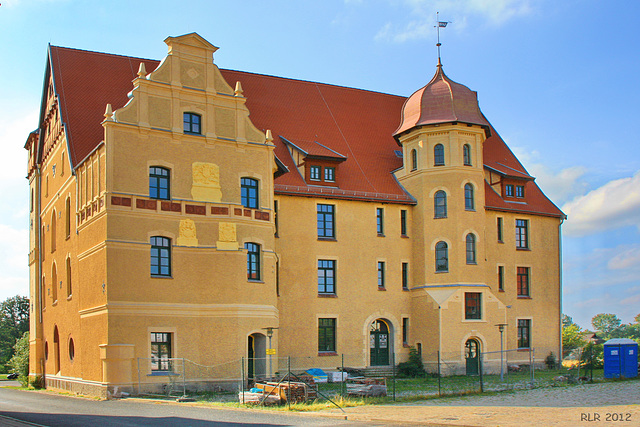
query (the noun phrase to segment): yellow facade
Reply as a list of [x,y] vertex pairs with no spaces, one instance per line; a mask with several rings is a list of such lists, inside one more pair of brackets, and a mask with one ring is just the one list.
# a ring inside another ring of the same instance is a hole
[[[42,130],[29,138],[31,203],[30,268],[32,301],[30,375],[46,377],[46,386],[105,396],[116,387],[135,389],[139,381],[155,381],[143,367],[155,362],[150,336],[161,332],[170,338],[170,356],[209,366],[266,355],[266,329],[275,328],[271,343],[278,356],[293,356],[299,368],[340,366],[344,354],[350,366],[363,367],[406,360],[410,346],[420,346],[426,366],[433,370],[437,354],[455,368],[449,373],[464,373],[466,342],[474,338],[482,351],[499,351],[501,344],[497,324],[506,324],[505,348],[518,348],[518,319],[531,320],[531,343],[539,362],[550,352],[559,353],[560,298],[559,217],[485,209],[485,181],[491,181],[482,159],[485,130],[479,126],[452,124],[420,127],[399,137],[405,164],[394,176],[415,201],[394,203],[333,197],[285,195],[274,190],[274,174],[277,169],[271,132],[253,126],[240,83],[226,82],[211,57],[217,48],[195,34],[166,39],[170,53],[155,71],[140,67],[126,106],[117,109],[105,104],[104,139],[84,160],[71,169],[68,142],[53,92],[45,98]],[[372,360],[372,325],[381,320],[388,329],[384,345],[390,359]],[[150,171],[154,168],[170,172],[170,198],[150,195]],[[332,205],[335,234],[330,239],[318,238],[318,205]],[[335,319],[332,351],[319,348],[319,320]],[[246,177],[257,183],[257,207],[243,205],[240,182]],[[332,261],[332,292],[319,292],[319,261]],[[481,294],[481,317],[465,319],[465,294]],[[528,250],[515,250],[516,219],[528,221]],[[515,296],[518,267],[530,268],[529,296]],[[448,249],[447,271],[436,271],[437,243],[446,242]],[[259,278],[248,276],[251,247],[258,247]],[[437,191],[447,194],[447,214],[440,218],[434,210]],[[185,112],[200,117],[198,132],[184,133]],[[445,166],[434,166],[434,145],[444,145]],[[468,263],[467,235],[475,235],[475,261]],[[267,374],[279,370],[277,358],[271,367],[255,365],[256,373]],[[465,185],[473,188],[474,207],[465,206]],[[498,289],[498,266],[504,267],[504,289]],[[496,238],[497,217],[503,222],[503,241]],[[471,149],[470,162],[463,164],[464,145]],[[45,148],[36,162],[37,143]],[[407,160],[416,155],[416,169]],[[167,271],[159,263],[169,259]],[[159,242],[169,241],[167,252]],[[490,363],[500,356],[487,356]]]

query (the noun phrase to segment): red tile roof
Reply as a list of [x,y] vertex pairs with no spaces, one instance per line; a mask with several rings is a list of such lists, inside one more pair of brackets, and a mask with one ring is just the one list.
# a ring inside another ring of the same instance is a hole
[[[401,111],[407,99],[400,96],[325,84],[222,69],[223,76],[233,88],[237,80],[241,82],[252,122],[263,131],[270,129],[274,135],[275,155],[290,170],[275,179],[275,193],[354,199],[375,200],[400,203],[415,203],[415,199],[400,186],[391,172],[402,166],[402,159],[394,154],[398,147],[393,135],[398,126]],[[140,62],[144,62],[149,73],[159,65],[158,61],[51,46],[49,55],[62,116],[69,140],[71,160],[75,168],[103,139],[103,113],[108,102],[115,110],[126,105]],[[345,157],[336,170],[339,189],[307,186],[297,169],[281,136],[311,155]],[[523,179],[532,179],[496,132],[485,141],[483,152],[486,166],[510,176]],[[562,212],[550,202],[533,182],[527,182],[526,211],[562,217]],[[514,210],[512,203],[505,202],[488,186],[486,204],[489,209]],[[458,116],[445,119],[489,125],[483,115],[480,121],[473,112],[472,116]],[[461,85],[447,83],[458,93],[467,91],[473,94],[473,101],[477,103],[475,93]],[[456,114],[464,110],[455,107]]]

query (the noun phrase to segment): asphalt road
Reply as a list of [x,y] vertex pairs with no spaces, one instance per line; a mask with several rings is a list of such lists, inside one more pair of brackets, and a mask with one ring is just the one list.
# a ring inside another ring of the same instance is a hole
[[187,404],[171,403],[156,403],[132,399],[100,401],[59,395],[43,392],[25,391],[3,388],[9,382],[2,382],[0,386],[0,426],[23,426],[27,425],[54,426],[96,426],[191,426],[195,427],[212,426],[366,426],[377,425],[371,423],[346,421],[342,419],[283,413],[274,411],[256,410],[226,409],[207,407],[200,407]]

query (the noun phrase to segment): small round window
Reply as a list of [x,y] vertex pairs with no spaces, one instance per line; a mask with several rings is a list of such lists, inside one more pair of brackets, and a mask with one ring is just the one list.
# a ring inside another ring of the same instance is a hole
[[73,338],[70,338],[69,343],[69,357],[71,361],[73,361],[75,356],[75,349],[74,342]]

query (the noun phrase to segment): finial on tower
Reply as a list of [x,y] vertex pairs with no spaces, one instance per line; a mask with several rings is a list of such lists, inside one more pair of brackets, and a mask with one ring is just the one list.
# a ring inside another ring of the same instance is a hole
[[440,69],[442,66],[440,49],[441,45],[439,37],[439,29],[441,28],[445,28],[450,21],[440,21],[439,18],[439,12],[437,12],[437,25],[435,26],[437,29],[437,45],[436,43],[438,54],[438,65],[437,65]]

